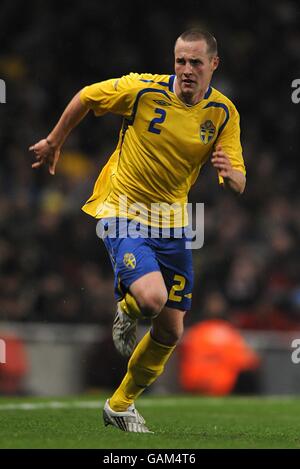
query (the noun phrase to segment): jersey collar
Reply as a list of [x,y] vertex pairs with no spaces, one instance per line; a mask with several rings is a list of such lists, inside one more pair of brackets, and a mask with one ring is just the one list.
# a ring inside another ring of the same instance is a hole
[[[177,95],[175,89],[175,84],[177,79],[176,75],[171,75],[169,82],[169,87],[170,91],[174,93],[178,100],[182,102],[178,96]],[[209,85],[204,95],[203,99],[208,99],[212,92],[212,87]],[[184,105],[188,107],[192,107],[195,105],[189,105],[185,103],[183,103]],[[199,104],[198,102],[195,106],[198,104]]]

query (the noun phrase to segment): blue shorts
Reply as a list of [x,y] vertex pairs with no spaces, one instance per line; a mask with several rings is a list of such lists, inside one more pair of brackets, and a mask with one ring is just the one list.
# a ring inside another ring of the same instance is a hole
[[[132,283],[146,274],[151,272],[158,271],[162,273],[168,293],[168,298],[166,306],[177,309],[186,310],[191,309],[193,282],[193,272],[192,255],[191,250],[186,247],[186,242],[188,239],[181,228],[182,236],[174,238],[172,228],[169,238],[145,236],[145,231],[139,237],[120,237],[120,231],[115,219],[106,218],[99,221],[101,227],[100,234],[97,226],[97,231],[103,240],[110,256],[115,275],[115,295],[117,302],[122,299]],[[150,227],[143,226],[144,230],[149,231]],[[125,225],[130,222],[125,219]]]

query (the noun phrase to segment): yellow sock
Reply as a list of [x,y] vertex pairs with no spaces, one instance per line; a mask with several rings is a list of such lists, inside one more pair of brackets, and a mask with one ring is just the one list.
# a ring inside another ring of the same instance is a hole
[[126,293],[125,297],[121,301],[120,303],[122,311],[129,315],[132,319],[137,319],[142,318],[142,313],[135,299],[130,293]]
[[128,368],[125,376],[119,387],[110,399],[110,407],[117,412],[126,410],[145,389],[147,387],[153,383],[163,371],[165,365],[176,346],[167,346],[159,343],[152,339],[149,331],[139,343],[133,353],[128,363]]

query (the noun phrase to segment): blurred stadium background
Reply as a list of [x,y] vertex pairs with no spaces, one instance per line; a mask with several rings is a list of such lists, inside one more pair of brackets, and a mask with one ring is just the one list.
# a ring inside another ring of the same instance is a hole
[[[248,173],[246,194],[239,198],[221,191],[211,167],[205,168],[191,194],[191,200],[205,203],[205,247],[194,253],[195,283],[193,307],[186,321],[187,331],[204,320],[225,319],[246,342],[258,360],[248,373],[242,373],[243,366],[236,366],[234,379],[227,389],[194,390],[206,394],[239,392],[265,394],[296,394],[300,392],[300,364],[293,364],[291,343],[294,338],[300,338],[300,204],[298,175],[299,147],[299,106],[291,102],[291,81],[300,77],[300,48],[299,5],[297,0],[205,2],[187,0],[174,6],[168,2],[101,2],[94,0],[75,2],[3,0],[0,7],[0,78],[6,82],[6,104],[1,104],[0,147],[0,335],[7,343],[7,365],[0,364],[0,395],[65,395],[114,387],[118,382],[126,364],[114,352],[110,334],[114,308],[112,271],[106,251],[96,236],[94,220],[81,213],[80,208],[89,195],[98,173],[116,143],[120,120],[112,116],[96,119],[90,114],[68,140],[55,177],[49,176],[46,171],[32,172],[28,146],[47,134],[72,96],[85,85],[131,72],[173,73],[173,43],[181,32],[192,27],[208,28],[218,39],[221,64],[212,83],[233,100],[241,115],[242,140]],[[179,347],[166,372],[153,387],[152,393],[167,393],[187,390],[181,370],[183,355]],[[221,356],[226,348],[225,343],[219,351]]]

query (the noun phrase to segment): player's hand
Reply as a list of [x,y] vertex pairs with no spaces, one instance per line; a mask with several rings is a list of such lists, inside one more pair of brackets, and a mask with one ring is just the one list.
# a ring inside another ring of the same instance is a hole
[[59,158],[60,154],[60,148],[56,148],[49,143],[47,139],[43,139],[35,144],[29,147],[29,151],[33,151],[35,156],[36,162],[32,164],[32,168],[35,169],[40,167],[44,165],[44,164],[48,164],[49,172],[51,175],[55,175],[55,168]]
[[218,170],[218,174],[224,178],[226,179],[231,177],[233,169],[229,158],[226,154],[222,149],[221,145],[217,145],[216,149],[215,150],[212,154],[212,156],[211,161],[214,167]]

